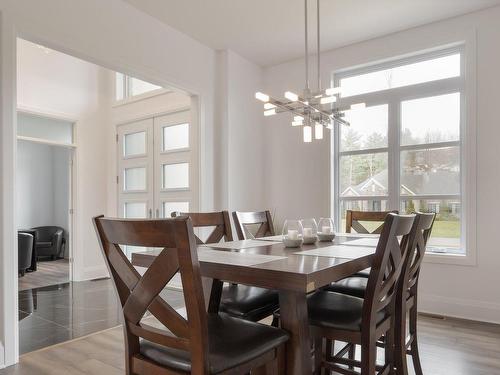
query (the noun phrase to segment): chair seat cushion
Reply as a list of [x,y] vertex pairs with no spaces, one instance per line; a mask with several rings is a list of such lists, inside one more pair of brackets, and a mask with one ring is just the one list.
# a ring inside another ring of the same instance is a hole
[[[326,291],[320,291],[311,295],[308,299],[308,309],[310,324],[316,326],[351,331],[361,331],[363,304],[364,300],[360,298],[344,294]],[[386,314],[382,311],[377,314],[377,324],[383,321]]]
[[242,285],[229,284],[224,286],[220,306],[220,311],[224,312],[239,318],[257,321],[262,319],[272,314],[279,306],[279,296],[278,291],[261,288]]
[[369,278],[371,270],[371,268],[366,268],[368,269],[365,269],[356,273],[355,275],[357,276],[361,276],[367,278]]
[[36,247],[39,248],[48,248],[52,247],[52,242],[36,241]]
[[[283,330],[258,323],[232,317],[223,313],[218,314],[209,314],[207,318],[209,339],[209,356],[210,374],[217,374],[252,360],[269,351],[276,348],[288,340],[288,334]],[[191,369],[190,352],[166,347],[141,339],[140,344],[140,353],[145,357],[165,367],[190,373]]]
[[361,298],[364,298],[367,285],[368,281],[368,278],[359,276],[352,276],[331,284],[325,288],[325,290],[349,295]]

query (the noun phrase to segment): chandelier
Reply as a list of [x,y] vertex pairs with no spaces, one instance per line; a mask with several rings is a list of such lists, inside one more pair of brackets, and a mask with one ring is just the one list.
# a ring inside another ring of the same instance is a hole
[[[321,89],[320,68],[321,59],[320,54],[320,0],[316,0],[317,6],[317,88],[314,92],[310,87],[309,74],[309,57],[308,34],[308,0],[305,0],[305,84],[305,88],[301,95],[288,90],[284,94],[285,100],[279,100],[271,97],[261,92],[255,93],[255,98],[264,102],[264,116],[270,116],[280,113],[286,112],[292,114],[292,126],[303,126],[303,141],[308,143],[312,142],[313,136],[312,130],[314,126],[314,139],[323,139],[323,128],[332,129],[335,123],[339,124],[350,125],[347,121],[343,119],[345,109],[340,109],[335,104],[339,99],[341,92],[341,87],[333,87],[325,89]],[[364,102],[350,106],[353,108],[364,108]]]

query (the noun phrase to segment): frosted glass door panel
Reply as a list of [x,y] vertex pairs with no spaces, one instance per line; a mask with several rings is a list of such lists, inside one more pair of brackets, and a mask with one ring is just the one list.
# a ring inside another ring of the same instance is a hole
[[189,146],[189,124],[187,123],[175,125],[168,126],[162,127],[163,133],[163,151],[170,151],[188,148]]
[[137,168],[129,168],[125,169],[124,174],[124,191],[142,191],[146,190],[146,167],[139,167]]
[[133,133],[124,135],[124,146],[123,155],[126,157],[131,157],[139,155],[146,155],[146,131],[141,132]]
[[126,202],[124,205],[124,217],[127,218],[146,218],[147,216],[147,206],[146,202]]
[[163,164],[163,189],[182,189],[189,188],[189,163],[179,163],[175,164]]

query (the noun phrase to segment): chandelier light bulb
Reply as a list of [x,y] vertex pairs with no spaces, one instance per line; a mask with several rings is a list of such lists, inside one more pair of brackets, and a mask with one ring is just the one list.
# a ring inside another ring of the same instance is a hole
[[302,122],[304,119],[304,117],[302,116],[297,115],[295,116],[294,117],[294,121],[298,121]]
[[322,125],[319,123],[315,123],[315,140],[316,138],[318,140],[323,139],[323,125]]
[[264,109],[267,109],[265,110],[276,108],[276,105],[269,103],[265,103],[264,105]]
[[288,91],[287,90],[284,94],[284,97],[293,102],[299,101],[297,100],[299,99],[298,95],[292,92]]
[[292,121],[292,126],[302,126],[303,124],[303,122],[301,121]]
[[274,108],[272,109],[271,109],[264,111],[264,116],[271,116],[276,114],[276,109]]
[[307,125],[303,127],[303,141],[306,143],[311,143],[312,141],[312,127],[309,125]]
[[267,95],[261,92],[256,92],[255,94],[255,98],[265,103],[268,102],[269,102],[270,97]]

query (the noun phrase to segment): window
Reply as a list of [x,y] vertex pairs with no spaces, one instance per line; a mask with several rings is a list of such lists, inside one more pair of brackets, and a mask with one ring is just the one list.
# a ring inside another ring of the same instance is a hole
[[144,94],[161,89],[161,87],[123,74],[116,72],[115,75],[115,100],[120,101]]
[[339,126],[334,133],[334,202],[341,203],[332,209],[342,231],[345,227],[345,213],[346,209],[373,211],[397,209],[402,213],[410,213],[414,211],[433,212],[437,214],[428,248],[430,252],[465,255],[466,251],[465,233],[466,221],[461,208],[464,200],[463,141],[465,89],[462,47],[457,48],[364,69],[359,69],[335,75],[335,86],[341,86],[342,92],[339,105],[347,107],[354,103],[366,102],[366,108],[351,109],[345,112],[345,118],[352,126]]

